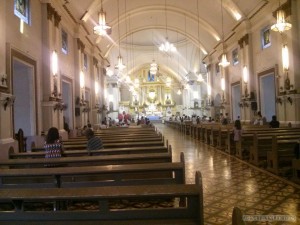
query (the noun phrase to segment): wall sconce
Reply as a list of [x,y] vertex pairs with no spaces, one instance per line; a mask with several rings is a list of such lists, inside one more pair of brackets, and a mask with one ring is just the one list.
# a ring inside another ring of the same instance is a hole
[[276,103],[280,103],[278,104],[282,105],[283,101],[282,102],[282,98],[278,97],[276,99]]
[[90,110],[90,108],[88,107],[84,107],[82,111],[83,112],[89,112]]
[[225,79],[223,76],[221,79],[221,89],[224,93],[225,89]]
[[58,58],[57,53],[58,52],[54,51],[52,53],[52,66],[51,64],[52,69],[52,73],[55,77],[57,75],[58,69]]
[[95,81],[95,94],[98,95],[99,91],[99,85],[98,81]]
[[54,106],[54,111],[58,110],[63,111],[67,109],[67,104],[66,104],[62,102],[57,102]]
[[1,100],[1,101],[3,105],[5,111],[7,107],[8,106],[12,106],[13,105],[15,100],[15,96],[9,96],[11,97],[7,97]]
[[283,70],[286,75],[286,78],[284,84],[285,90],[290,90],[291,88],[290,80],[288,76],[289,66],[289,53],[287,45],[285,45],[287,44],[283,45],[282,50],[282,62]]
[[243,69],[243,78],[245,89],[244,97],[247,98],[249,97],[248,90],[248,79],[249,79],[247,66],[244,66]]
[[291,97],[287,97],[287,100],[292,106],[293,102],[293,101]]
[[5,87],[7,87],[7,76],[8,75],[4,74],[2,76],[1,74],[0,86]]
[[85,77],[83,71],[80,71],[80,88],[83,89],[85,88]]

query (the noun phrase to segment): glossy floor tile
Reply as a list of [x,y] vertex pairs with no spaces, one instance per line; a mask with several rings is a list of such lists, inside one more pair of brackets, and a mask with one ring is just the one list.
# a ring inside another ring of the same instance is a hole
[[[249,221],[248,224],[258,224],[279,225],[300,224],[300,189],[297,185],[293,185],[280,178],[246,163],[238,159],[212,147],[193,139],[189,136],[183,134],[178,131],[163,124],[158,123],[154,125],[164,136],[172,147],[173,151],[173,161],[179,161],[180,152],[184,152],[186,164],[186,183],[194,183],[194,179],[195,171],[198,170],[202,172],[204,191],[204,213],[205,225],[227,225],[231,224],[231,215],[233,207],[237,206],[241,208],[245,215],[252,215],[248,218],[256,221]],[[274,215],[280,215],[280,217],[270,217]]]

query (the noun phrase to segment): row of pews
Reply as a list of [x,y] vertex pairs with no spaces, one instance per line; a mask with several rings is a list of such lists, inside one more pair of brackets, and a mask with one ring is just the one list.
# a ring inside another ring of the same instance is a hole
[[300,179],[299,175],[300,169],[300,159],[296,159],[294,148],[300,140],[300,128],[297,127],[293,128],[286,127],[276,128],[270,128],[267,126],[243,125],[243,131],[241,139],[235,143],[233,140],[233,124],[223,125],[216,123],[206,123],[194,125],[189,123],[182,123],[174,121],[167,121],[166,124],[177,129],[182,132],[191,135],[193,138],[212,146],[229,154],[234,155],[240,159],[244,160],[256,166],[261,167],[274,174],[290,178],[297,183],[300,183]]
[[[18,153],[11,150],[7,160],[0,161],[0,224],[70,224],[137,225],[143,224],[148,225],[162,224],[183,225],[204,225],[203,210],[203,191],[201,174],[198,170],[195,174],[195,184],[185,184],[185,165],[184,154],[180,153],[180,159],[177,163],[172,160],[172,148],[159,132],[152,128],[128,129],[123,128],[119,130],[115,128],[96,132],[102,139],[105,146],[107,140],[115,138],[115,147],[94,151],[92,156],[81,146],[86,144],[86,140],[80,136],[63,143],[70,147],[65,150],[66,157],[51,159],[44,158],[44,153],[41,148],[31,152]],[[232,224],[244,224],[240,209],[234,208],[232,218]],[[138,142],[143,144],[138,146],[130,145]],[[130,139],[139,141],[129,141]]]

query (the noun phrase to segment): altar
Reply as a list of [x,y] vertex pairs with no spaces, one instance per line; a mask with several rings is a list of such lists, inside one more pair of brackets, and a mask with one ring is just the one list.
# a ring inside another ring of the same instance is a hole
[[149,115],[151,116],[147,116],[147,117],[150,121],[154,121],[161,120],[161,116]]

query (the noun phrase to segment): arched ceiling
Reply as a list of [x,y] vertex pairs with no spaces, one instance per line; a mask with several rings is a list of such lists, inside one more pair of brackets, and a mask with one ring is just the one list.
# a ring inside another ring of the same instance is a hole
[[[185,76],[190,73],[198,73],[201,69],[201,63],[206,54],[214,51],[214,49],[222,39],[222,32],[226,38],[233,32],[232,29],[255,13],[262,6],[269,2],[267,0],[59,0],[69,12],[78,24],[82,24],[88,32],[87,38],[99,48],[103,57],[107,59],[112,69],[117,63],[117,58],[119,54],[123,57],[123,62],[126,66],[126,72],[131,73],[145,67],[149,66],[153,59],[158,63],[159,67],[164,69],[169,72],[180,81],[184,81]],[[98,22],[98,16],[101,6],[106,13],[106,23],[113,28],[110,35],[104,36],[100,36],[93,33],[93,28]],[[170,43],[175,44],[177,51],[174,53],[163,53],[158,50],[159,45],[165,41],[167,36]],[[221,1],[223,5],[223,21],[222,18]]]

